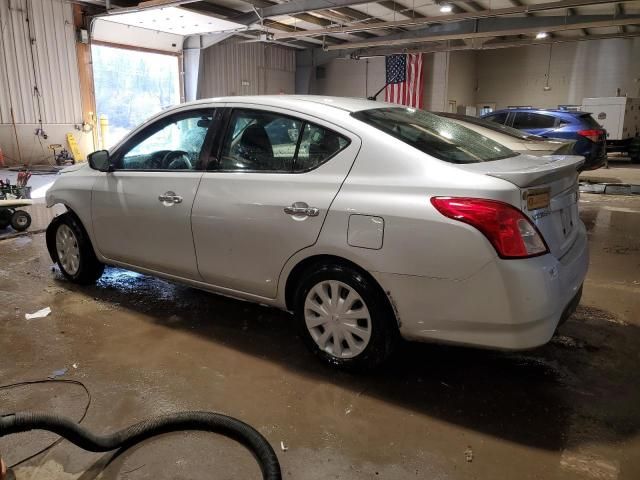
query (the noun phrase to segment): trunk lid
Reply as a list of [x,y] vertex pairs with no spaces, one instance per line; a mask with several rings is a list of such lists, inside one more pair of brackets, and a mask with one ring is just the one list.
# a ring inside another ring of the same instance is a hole
[[539,155],[543,152],[548,155],[570,155],[574,142],[569,142],[549,139],[551,140],[540,140],[523,142],[527,151],[524,153],[529,153],[533,155]]
[[503,179],[519,187],[520,193],[520,204],[516,206],[522,210],[538,228],[553,255],[560,258],[569,250],[575,241],[578,233],[579,218],[578,209],[578,169],[584,162],[584,157],[559,155],[536,157],[529,155],[519,155],[519,156],[497,161],[460,165],[463,169]]

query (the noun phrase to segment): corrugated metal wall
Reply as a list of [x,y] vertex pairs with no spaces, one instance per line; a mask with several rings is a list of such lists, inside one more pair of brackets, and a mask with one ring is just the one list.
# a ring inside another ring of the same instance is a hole
[[[0,0],[0,26],[1,30],[0,55],[0,123],[11,123],[10,108],[14,110],[16,123],[38,123],[40,119],[45,124],[63,124],[80,123],[82,119],[72,9],[72,5],[62,0]],[[33,41],[30,46],[29,27]]]
[[202,51],[201,58],[201,65],[198,83],[198,98],[204,98],[221,96],[250,95],[277,93],[294,93],[295,77],[295,53],[293,49],[264,43],[241,43],[235,41],[214,45]]

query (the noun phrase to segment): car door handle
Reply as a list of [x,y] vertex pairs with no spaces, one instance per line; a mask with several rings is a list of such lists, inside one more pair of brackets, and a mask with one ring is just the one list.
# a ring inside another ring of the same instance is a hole
[[305,203],[301,202],[297,202],[292,205],[284,208],[284,212],[289,215],[298,216],[303,216],[314,217],[319,215],[319,209],[315,207],[310,207]]
[[174,192],[170,191],[168,191],[163,194],[158,196],[158,200],[164,204],[170,205],[182,203],[183,199],[183,197],[175,194]]

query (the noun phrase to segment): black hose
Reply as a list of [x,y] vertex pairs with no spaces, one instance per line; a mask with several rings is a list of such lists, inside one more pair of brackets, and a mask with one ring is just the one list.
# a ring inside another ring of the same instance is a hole
[[[84,390],[87,400],[81,416],[77,421],[78,424],[82,423],[86,416],[90,407],[92,400],[90,391],[84,383],[78,380],[64,379],[53,379],[49,378],[47,379],[26,381],[10,384],[0,386],[0,391],[36,385],[43,384],[63,384],[79,386]],[[60,437],[48,445],[34,453],[10,465],[9,468],[14,468],[33,459],[34,458],[59,444],[63,439]]]
[[217,433],[239,442],[253,454],[260,467],[264,480],[281,480],[281,470],[277,457],[272,447],[262,435],[250,426],[236,419],[220,414],[208,412],[183,412],[155,417],[141,422],[109,435],[101,436],[96,435],[69,419],[50,414],[33,412],[11,414],[0,417],[0,437],[7,435],[34,430],[46,430],[60,435],[84,450],[95,452],[102,452],[128,448],[151,437],[167,433],[189,430]]

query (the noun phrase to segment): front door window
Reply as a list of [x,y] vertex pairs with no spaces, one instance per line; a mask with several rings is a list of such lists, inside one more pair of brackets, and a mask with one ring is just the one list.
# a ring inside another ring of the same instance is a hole
[[142,132],[126,145],[123,153],[116,163],[116,169],[129,170],[195,170],[198,163],[207,133],[213,121],[213,113],[209,111],[193,111],[175,115],[159,121]]

